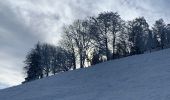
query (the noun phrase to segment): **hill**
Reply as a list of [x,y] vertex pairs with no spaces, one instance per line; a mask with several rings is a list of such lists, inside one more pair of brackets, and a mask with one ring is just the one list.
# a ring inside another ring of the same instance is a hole
[[0,91],[0,100],[170,100],[170,49],[160,51],[146,54],[132,56],[112,61],[105,62],[88,68],[71,71],[64,73],[59,74],[55,76],[48,77],[43,79],[17,86],[6,89]]

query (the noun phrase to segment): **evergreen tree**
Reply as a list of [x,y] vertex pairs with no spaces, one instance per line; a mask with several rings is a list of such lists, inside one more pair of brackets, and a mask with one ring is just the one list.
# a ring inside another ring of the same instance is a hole
[[31,51],[27,56],[25,62],[26,66],[23,68],[26,70],[27,76],[25,79],[25,82],[31,81],[36,79],[43,78],[43,74],[42,69],[43,71],[41,64],[41,60],[40,49],[40,45],[39,42],[36,46],[36,48],[31,50]]

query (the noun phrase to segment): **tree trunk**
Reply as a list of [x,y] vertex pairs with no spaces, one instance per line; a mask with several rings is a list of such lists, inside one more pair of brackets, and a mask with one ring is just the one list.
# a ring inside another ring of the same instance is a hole
[[106,37],[105,39],[105,44],[106,48],[104,49],[106,49],[106,53],[107,61],[111,59],[110,58],[109,56],[110,56],[108,47],[108,43],[107,45],[108,41]]
[[114,34],[113,35],[113,41],[112,46],[113,44],[112,50],[113,48],[112,55],[112,59],[116,58],[115,57],[115,51],[114,53],[115,47],[115,39],[116,41]]
[[76,60],[74,55],[73,60],[73,70],[77,69],[76,68]]
[[84,68],[83,63],[82,54],[82,50],[79,50],[79,54],[80,58],[79,61],[80,59],[80,68]]
[[73,55],[72,53],[73,59],[73,70],[77,69],[76,68],[76,60],[74,48],[73,49]]

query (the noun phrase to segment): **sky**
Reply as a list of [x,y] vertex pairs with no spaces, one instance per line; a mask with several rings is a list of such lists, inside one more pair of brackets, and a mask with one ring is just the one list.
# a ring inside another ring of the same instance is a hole
[[131,20],[137,17],[141,16],[145,17],[149,24],[153,25],[154,21],[160,18],[164,18],[165,22],[170,23],[170,13],[169,8],[170,0],[0,0],[0,89],[17,85],[21,84],[22,81],[24,81],[25,74],[23,70],[24,62],[26,54],[31,50],[38,41],[50,43],[56,45],[59,40],[62,33],[62,28],[64,25],[71,24],[74,20],[87,18],[89,16],[95,16],[101,12],[108,11],[118,12],[124,20]]

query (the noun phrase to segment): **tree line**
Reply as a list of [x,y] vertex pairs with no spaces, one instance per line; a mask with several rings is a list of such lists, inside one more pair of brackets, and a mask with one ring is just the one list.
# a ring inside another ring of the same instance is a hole
[[157,48],[163,49],[170,45],[170,24],[166,24],[163,19],[156,20],[154,24],[151,28],[144,17],[140,17],[133,19],[135,20],[127,21],[123,20],[117,12],[103,12],[95,16],[91,17],[81,20],[80,19],[76,20],[70,25],[65,25],[63,29],[62,37],[60,41],[58,46],[50,45],[52,44],[42,43],[38,42],[32,50],[27,54],[25,62],[25,67],[24,67],[26,74],[25,83],[33,80],[38,79],[62,72],[73,70],[86,67],[110,60],[116,59],[137,54],[142,54],[147,51],[151,51]]

